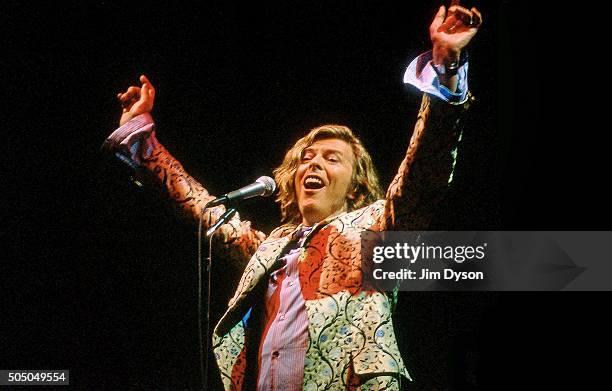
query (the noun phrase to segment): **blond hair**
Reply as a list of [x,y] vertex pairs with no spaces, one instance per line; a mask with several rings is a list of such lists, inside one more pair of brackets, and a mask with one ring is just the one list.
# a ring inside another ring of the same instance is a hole
[[308,134],[297,141],[292,148],[288,150],[281,165],[274,170],[274,176],[279,190],[276,200],[280,205],[283,222],[297,224],[301,222],[301,216],[298,205],[295,190],[295,175],[302,158],[303,151],[317,141],[324,139],[339,139],[348,143],[352,148],[355,158],[350,189],[353,197],[346,197],[348,211],[356,210],[380,199],[383,195],[371,157],[360,141],[347,126],[329,124],[312,129]]

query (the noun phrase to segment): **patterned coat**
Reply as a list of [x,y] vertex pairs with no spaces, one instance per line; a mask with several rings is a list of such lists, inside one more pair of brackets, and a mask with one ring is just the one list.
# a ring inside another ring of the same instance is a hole
[[[409,376],[399,352],[391,318],[395,300],[387,294],[362,285],[362,276],[368,266],[362,263],[360,233],[367,230],[422,230],[426,228],[438,203],[444,195],[451,179],[456,157],[456,147],[460,137],[459,120],[473,99],[471,95],[463,105],[450,105],[424,93],[417,120],[405,157],[384,199],[358,210],[344,213],[316,224],[307,236],[300,254],[298,264],[302,294],[306,303],[309,339],[304,370],[304,390],[352,390],[369,377],[379,375]],[[263,297],[270,273],[282,266],[278,257],[299,227],[288,225],[280,226],[267,237],[236,216],[227,224],[223,225],[215,236],[215,251],[222,251],[234,261],[246,266],[235,293],[213,334],[213,347],[225,390],[242,390],[255,385],[257,356],[261,333]],[[154,130],[140,134],[144,146],[139,149],[139,164],[153,175],[187,216],[197,221],[206,202],[213,198],[202,185],[195,181],[156,139]],[[223,207],[216,207],[202,214],[204,226],[210,226],[224,211]],[[140,128],[148,120],[141,118]]]

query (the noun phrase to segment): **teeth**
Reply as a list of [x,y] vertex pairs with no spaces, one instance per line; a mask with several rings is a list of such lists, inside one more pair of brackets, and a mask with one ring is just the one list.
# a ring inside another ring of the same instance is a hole
[[323,185],[323,182],[318,178],[312,177],[310,177],[306,179],[305,183],[310,184],[316,184]]

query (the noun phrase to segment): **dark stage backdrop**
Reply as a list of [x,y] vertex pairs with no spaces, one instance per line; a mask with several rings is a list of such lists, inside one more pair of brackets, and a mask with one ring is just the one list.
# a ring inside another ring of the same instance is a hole
[[[0,272],[4,298],[0,313],[0,369],[71,369],[72,388],[92,390],[197,390],[200,385],[197,327],[196,228],[182,224],[156,193],[130,184],[128,170],[98,150],[104,139],[117,126],[120,110],[115,97],[145,73],[157,88],[154,113],[160,141],[214,194],[224,193],[271,173],[291,145],[311,127],[330,122],[349,125],[369,148],[383,182],[388,184],[405,152],[420,101],[417,91],[401,83],[403,72],[410,60],[430,47],[427,29],[440,1],[376,2],[179,2],[153,6],[140,2],[91,2],[3,3],[0,18],[2,25],[3,130],[2,135],[3,208],[1,229],[3,251]],[[474,1],[484,14],[485,22],[470,50],[470,86],[478,100],[472,110],[454,184],[434,223],[438,229],[609,229],[609,193],[602,184],[607,173],[602,131],[585,125],[582,119],[589,115],[580,71],[573,67],[559,79],[559,64],[567,65],[567,50],[550,49],[557,40],[548,26],[566,25],[573,11],[538,9],[519,1]],[[395,321],[401,350],[415,380],[410,390],[471,390],[585,381],[591,348],[600,348],[605,328],[596,315],[606,299],[585,294],[489,293],[402,293]],[[279,223],[279,213],[272,199],[247,201],[239,212],[266,233]],[[234,289],[234,282],[213,277],[213,320],[218,319]],[[213,273],[228,264],[218,258]],[[545,112],[541,105],[545,100],[555,107]],[[213,370],[211,388],[219,385]]]

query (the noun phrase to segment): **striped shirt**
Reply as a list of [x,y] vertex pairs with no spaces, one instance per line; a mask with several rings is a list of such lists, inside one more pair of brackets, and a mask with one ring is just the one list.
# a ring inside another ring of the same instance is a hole
[[259,350],[259,372],[257,384],[257,391],[272,390],[303,390],[304,363],[308,342],[308,318],[300,284],[298,268],[298,260],[304,236],[312,228],[308,227],[302,229],[297,232],[293,247],[284,258],[285,266],[271,274],[265,299],[266,317]]

